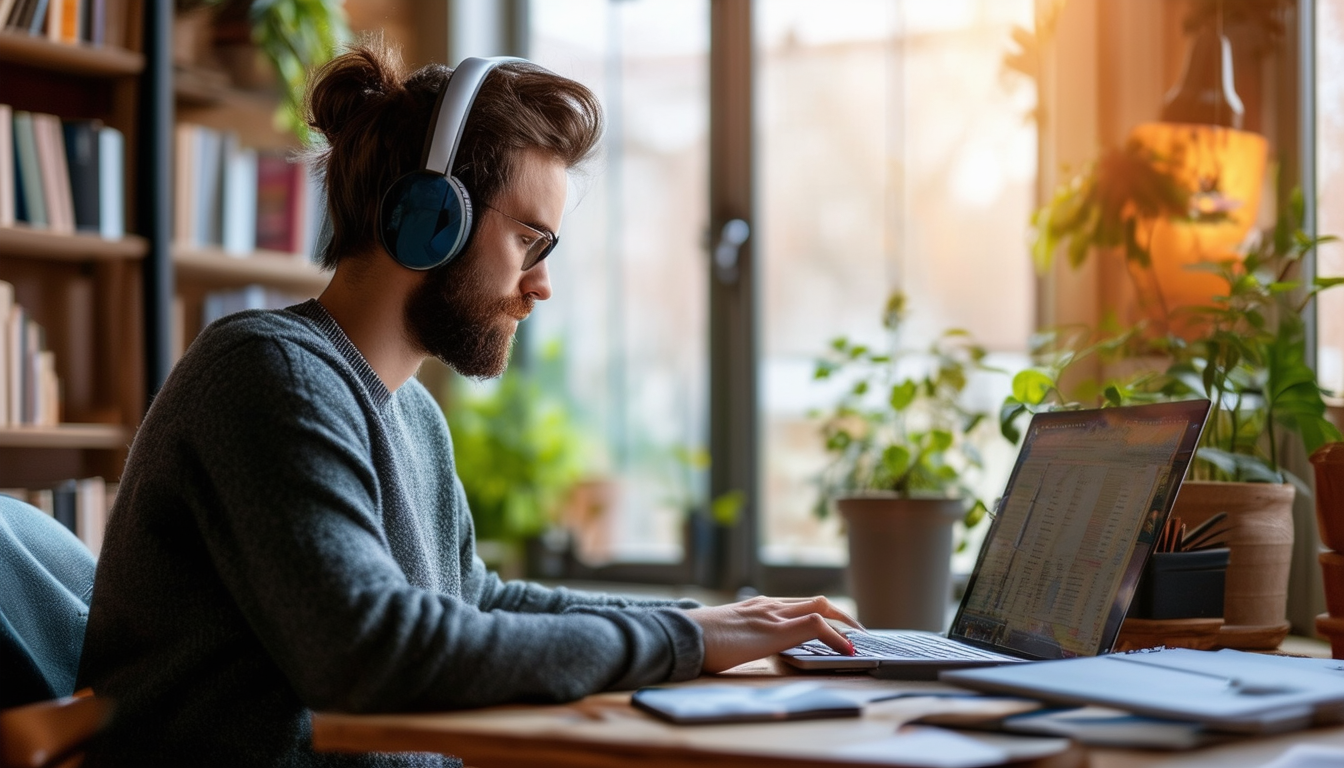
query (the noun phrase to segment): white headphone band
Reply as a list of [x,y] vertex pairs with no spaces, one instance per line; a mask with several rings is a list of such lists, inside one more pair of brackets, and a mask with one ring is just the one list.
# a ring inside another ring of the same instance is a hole
[[500,57],[480,58],[472,57],[463,60],[453,71],[442,93],[431,131],[432,141],[425,155],[424,170],[450,175],[465,126],[465,122],[475,98],[487,75],[495,68],[506,63],[528,61],[518,57]]

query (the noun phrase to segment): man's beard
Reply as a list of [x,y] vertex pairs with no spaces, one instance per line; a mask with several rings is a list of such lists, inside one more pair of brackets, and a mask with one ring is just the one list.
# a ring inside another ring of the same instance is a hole
[[432,270],[410,298],[406,308],[406,324],[412,341],[425,352],[437,358],[465,377],[489,378],[501,375],[507,366],[514,339],[513,326],[509,321],[530,314],[534,303],[533,298],[520,295],[497,297],[487,295],[483,275],[477,266],[478,254],[469,252],[455,262]]

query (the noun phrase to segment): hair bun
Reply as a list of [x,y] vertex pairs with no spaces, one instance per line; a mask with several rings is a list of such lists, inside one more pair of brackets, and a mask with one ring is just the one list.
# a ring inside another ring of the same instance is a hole
[[404,89],[402,82],[404,78],[400,56],[379,38],[362,41],[313,72],[306,98],[306,123],[330,139],[339,134],[351,121],[369,113],[370,102],[382,101]]

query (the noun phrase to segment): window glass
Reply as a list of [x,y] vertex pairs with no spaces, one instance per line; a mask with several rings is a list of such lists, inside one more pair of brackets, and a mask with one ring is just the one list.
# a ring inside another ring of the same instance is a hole
[[[1007,72],[1003,64],[1013,25],[1032,28],[1032,0],[933,2],[763,0],[754,4],[758,73],[756,84],[757,222],[755,248],[762,278],[762,556],[768,563],[842,564],[845,545],[835,515],[818,520],[816,478],[825,460],[813,409],[829,407],[839,391],[812,380],[813,364],[832,338],[843,335],[868,345],[885,343],[879,319],[888,293],[898,288],[908,295],[910,314],[903,344],[923,349],[946,328],[964,328],[995,353],[993,361],[1005,367],[1021,365],[1032,324],[1035,289],[1024,235],[1034,200],[1036,145],[1033,83]],[[991,500],[1002,488],[1015,451],[1001,440],[990,448],[982,492]],[[995,412],[1010,383],[1005,375],[974,382],[973,403]],[[974,547],[954,565],[968,572]]]
[[685,508],[700,498],[705,484],[704,466],[694,458],[705,450],[707,417],[707,270],[704,241],[707,222],[708,50],[708,3],[704,0],[573,0],[530,3],[529,58],[594,89],[605,109],[607,129],[601,152],[585,171],[573,176],[559,247],[548,259],[554,298],[539,305],[526,327],[532,355],[559,355],[572,410],[589,430],[594,474],[617,480],[609,508],[583,524],[579,551],[592,565],[611,560],[671,561],[681,558],[681,520]]
[[[1316,6],[1316,145],[1318,200],[1318,233],[1344,236],[1344,0],[1321,0]],[[1337,396],[1344,393],[1344,287],[1320,293],[1317,312],[1318,344],[1317,372],[1320,384]],[[1344,276],[1344,244],[1337,242],[1324,245],[1317,251],[1317,274],[1321,276]]]

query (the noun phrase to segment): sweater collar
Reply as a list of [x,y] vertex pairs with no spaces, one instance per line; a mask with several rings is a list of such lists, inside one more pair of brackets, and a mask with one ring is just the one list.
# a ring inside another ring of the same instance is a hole
[[344,331],[321,303],[315,298],[289,308],[293,312],[312,321],[322,332],[352,367],[358,377],[365,385],[376,407],[382,407],[392,398],[390,392],[364,356],[348,337]]

